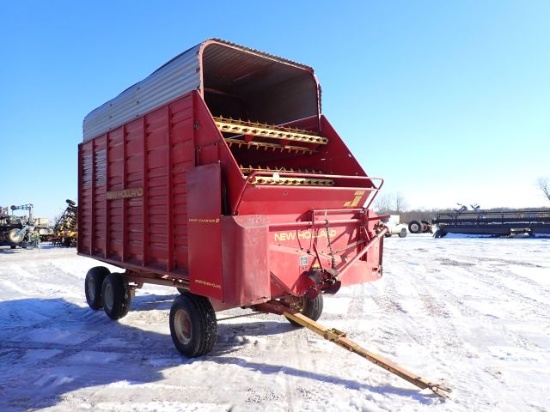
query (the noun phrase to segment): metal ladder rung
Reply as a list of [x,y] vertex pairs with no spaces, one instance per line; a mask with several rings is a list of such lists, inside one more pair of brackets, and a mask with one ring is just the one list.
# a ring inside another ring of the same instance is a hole
[[217,127],[223,133],[228,133],[238,135],[249,136],[290,141],[314,144],[319,145],[323,145],[328,143],[328,139],[320,136],[308,133],[302,130],[287,128],[265,124],[246,122],[230,119],[226,119],[222,117],[215,117],[214,120]]
[[237,145],[238,147],[245,146],[249,148],[254,147],[258,150],[262,147],[265,151],[269,149],[275,151],[288,152],[305,153],[310,154],[315,152],[314,150],[306,147],[299,146],[283,145],[274,143],[270,143],[254,141],[247,142],[242,140],[229,138],[223,138],[229,146]]
[[306,169],[297,169],[284,167],[268,167],[254,166],[250,165],[246,167],[242,165],[239,165],[240,170],[244,173],[250,173],[255,171],[258,172],[274,172],[272,173],[281,172],[300,173],[323,174],[322,170]]
[[285,177],[278,177],[275,172],[274,176],[256,176],[250,183],[254,184],[267,185],[295,186],[334,186],[334,181],[330,179],[301,178]]

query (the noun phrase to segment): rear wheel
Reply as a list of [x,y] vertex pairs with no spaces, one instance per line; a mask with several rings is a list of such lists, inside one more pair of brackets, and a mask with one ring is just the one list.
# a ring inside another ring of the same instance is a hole
[[429,222],[425,220],[423,220],[421,221],[422,227],[422,232],[425,233],[431,233],[431,226]]
[[415,234],[418,233],[422,233],[422,224],[418,221],[414,220],[410,222],[408,227],[410,232]]
[[[323,296],[321,292],[314,298],[310,298],[306,296],[301,297],[296,300],[290,304],[290,307],[298,311],[298,312],[314,321],[318,320],[322,314],[323,308]],[[299,324],[289,319],[288,319],[290,323],[296,326],[303,326]]]
[[106,276],[110,274],[110,270],[105,267],[99,266],[90,269],[87,273],[85,280],[85,293],[87,302],[90,308],[94,310],[98,310],[102,308],[103,305],[101,295],[102,288],[103,282]]
[[177,296],[173,302],[170,312],[169,321],[171,336],[175,346],[180,353],[189,358],[201,356],[210,352],[213,348],[217,339],[217,322],[215,312],[210,302],[207,298],[187,292]]
[[130,306],[131,298],[130,288],[121,273],[111,273],[104,278],[101,295],[104,310],[108,317],[114,320],[117,320],[127,315]]

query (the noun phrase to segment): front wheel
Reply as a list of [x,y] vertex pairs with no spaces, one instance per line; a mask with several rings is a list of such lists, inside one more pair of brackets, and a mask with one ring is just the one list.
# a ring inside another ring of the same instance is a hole
[[105,267],[101,266],[97,266],[90,269],[87,273],[85,280],[85,293],[87,302],[90,308],[94,310],[100,310],[103,306],[101,295],[102,288],[103,282],[106,276],[110,274],[110,270]]
[[24,237],[25,237],[25,233],[21,233],[20,229],[14,228],[8,232],[5,236],[10,244],[16,245],[23,241]]
[[197,295],[187,292],[180,295],[175,298],[170,311],[169,322],[170,330],[172,339],[175,346],[180,353],[189,358],[201,356],[210,352],[213,348],[217,339],[217,325],[216,314],[209,300],[205,297]]
[[[314,321],[318,320],[322,313],[324,304],[323,297],[322,293],[320,293],[314,298],[310,298],[306,296],[301,297],[296,299],[297,300],[290,304],[290,307],[298,310],[298,312]],[[301,327],[301,325],[289,319],[288,319],[291,324]]]
[[130,306],[131,298],[131,294],[129,286],[120,273],[111,273],[105,277],[103,282],[101,296],[102,294],[102,301],[104,310],[108,317],[113,320],[117,320],[127,315]]

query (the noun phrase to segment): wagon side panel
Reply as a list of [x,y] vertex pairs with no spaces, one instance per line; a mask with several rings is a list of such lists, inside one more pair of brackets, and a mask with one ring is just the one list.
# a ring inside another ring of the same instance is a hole
[[79,242],[79,253],[91,256],[113,264],[122,263],[134,270],[142,271],[188,273],[187,172],[194,167],[193,114],[192,99],[189,95],[147,114],[109,132],[81,144],[79,150],[79,200],[84,205],[81,212],[83,218],[79,228],[82,233]]

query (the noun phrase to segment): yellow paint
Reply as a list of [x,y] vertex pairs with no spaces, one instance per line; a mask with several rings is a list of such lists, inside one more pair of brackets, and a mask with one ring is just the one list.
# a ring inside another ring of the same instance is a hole
[[351,201],[346,202],[344,203],[344,207],[354,207],[358,206],[362,198],[365,193],[365,191],[356,191],[354,195],[354,199]]
[[188,222],[191,223],[210,224],[216,224],[220,222],[220,219],[218,218],[189,218]]
[[194,282],[197,284],[201,285],[206,286],[217,289],[221,289],[221,286],[222,285],[211,282],[199,279],[195,279]]
[[128,188],[130,189],[125,189],[114,191],[110,191],[106,193],[106,198],[109,200],[128,198],[132,198],[141,197],[143,196],[143,189],[141,188]]
[[[321,229],[314,235],[311,230],[295,231],[291,231],[285,232],[275,233],[274,238],[276,242],[282,242],[299,239],[299,240],[321,238],[327,238],[327,232],[325,229]],[[328,236],[332,237],[336,236],[336,230],[331,228],[328,232]]]

